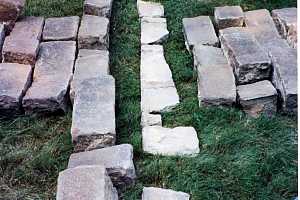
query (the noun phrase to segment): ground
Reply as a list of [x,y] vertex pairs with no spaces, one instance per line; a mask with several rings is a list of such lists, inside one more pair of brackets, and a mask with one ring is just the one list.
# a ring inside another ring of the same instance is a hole
[[[262,117],[257,119],[250,119],[237,109],[223,108],[199,108],[197,99],[196,78],[192,68],[193,64],[192,57],[185,49],[181,21],[182,17],[188,17],[200,15],[212,15],[214,6],[229,5],[241,5],[245,11],[261,8],[269,9],[296,6],[296,0],[214,0],[210,1],[190,0],[160,0],[164,5],[170,33],[169,39],[164,43],[166,59],[170,66],[182,102],[172,112],[163,114],[163,124],[168,127],[183,126],[193,126],[197,130],[201,145],[201,152],[197,157],[189,158],[151,156],[143,153],[141,145],[140,106],[139,57],[140,51],[139,24],[135,0],[115,0],[111,28],[111,72],[116,79],[117,93],[116,111],[117,123],[118,143],[131,143],[134,147],[134,160],[137,168],[138,178],[136,185],[127,189],[122,197],[127,200],[140,199],[142,186],[155,186],[169,188],[186,192],[191,194],[192,200],[217,199],[237,199],[241,200],[252,199],[270,200],[289,199],[297,195],[297,121],[295,117],[279,115],[272,119]],[[66,168],[68,158],[72,151],[70,132],[71,112],[64,116],[42,117],[22,117],[12,120],[0,120],[0,200],[17,199],[55,199],[56,181],[59,171]],[[54,16],[77,15],[82,14],[82,0],[28,0],[25,15]]]

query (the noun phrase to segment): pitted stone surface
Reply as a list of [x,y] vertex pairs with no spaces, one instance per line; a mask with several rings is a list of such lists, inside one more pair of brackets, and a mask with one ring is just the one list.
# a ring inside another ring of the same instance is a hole
[[239,102],[241,105],[244,111],[251,116],[256,117],[257,117],[261,114],[265,114],[269,116],[273,115],[276,113],[277,107],[277,92],[275,88],[273,86],[270,81],[265,80],[265,81],[256,82],[256,83],[238,86],[237,89],[239,98]]
[[168,156],[194,156],[199,153],[199,143],[195,129],[192,127],[177,127],[172,129],[168,128],[164,128],[159,126],[150,126],[143,128],[142,132],[143,138],[143,150],[148,153],[152,154],[156,154]]
[[80,18],[77,16],[70,16],[72,17],[68,17],[50,18],[46,19],[44,28],[43,33],[43,40],[46,41],[52,41],[71,40],[76,40],[78,31],[79,23]]
[[188,200],[190,199],[190,195],[186,193],[174,191],[174,190],[158,188],[150,187],[144,187],[143,189],[142,200]]
[[157,44],[162,42],[168,38],[169,32],[167,28],[166,18],[155,18],[145,17],[141,19],[141,44]]
[[139,17],[163,17],[164,15],[164,8],[160,3],[150,2],[143,1],[139,0],[137,0],[137,5],[138,9]]
[[215,20],[219,29],[222,29],[232,27],[242,27],[244,23],[244,14],[242,8],[239,6],[226,6],[222,7],[216,7],[214,12]]
[[200,17],[190,18],[184,18],[183,21],[183,31],[184,33],[186,46],[189,51],[192,51],[193,46],[199,44],[213,46],[218,46],[219,42],[218,38],[216,35],[213,24],[209,17],[210,16],[198,16]]
[[78,38],[78,48],[81,49],[97,49],[101,50],[108,49],[109,47],[109,38],[108,34],[109,30],[109,21],[107,18],[103,17],[88,15],[84,15],[82,18],[81,24],[79,29]]
[[13,63],[0,63],[0,116],[4,116],[8,117],[13,116],[20,113],[21,103],[22,105],[22,99],[31,83],[32,79],[32,70],[30,65],[25,65]]
[[111,14],[113,0],[85,0],[84,3],[84,14],[91,15],[101,16],[105,17],[110,18]]
[[96,166],[82,166],[70,169],[65,170],[59,173],[58,181],[57,186],[57,194],[56,199],[59,200],[114,200],[118,200],[118,194],[111,181],[107,174],[105,167],[100,165]]
[[136,177],[134,164],[133,161],[133,147],[128,144],[119,145],[96,150],[72,154],[69,159],[68,168],[72,168],[85,165],[103,165],[106,169],[111,179],[115,186],[119,187],[128,185],[133,183]]
[[61,111],[66,111],[67,105],[67,93],[72,74],[74,63],[76,47],[76,43],[72,41],[59,41],[55,42],[47,42],[41,43],[41,46],[38,58],[35,67],[33,78],[33,82],[31,86],[28,90],[23,100],[23,107],[26,114],[37,113],[51,113]]
[[141,125],[143,128],[149,126],[162,126],[162,120],[161,115],[157,114],[151,114],[144,112],[142,112],[141,119]]
[[75,144],[75,152],[91,150],[105,147],[109,146],[114,145],[116,137],[115,124],[115,82],[113,76],[100,76],[97,78],[93,78],[82,81],[78,87],[74,102],[73,112],[72,119],[72,125],[71,129],[72,139]]
[[7,30],[7,32],[10,32],[15,22],[21,14],[24,8],[26,1],[27,0],[1,0],[0,3],[0,22],[4,24]]

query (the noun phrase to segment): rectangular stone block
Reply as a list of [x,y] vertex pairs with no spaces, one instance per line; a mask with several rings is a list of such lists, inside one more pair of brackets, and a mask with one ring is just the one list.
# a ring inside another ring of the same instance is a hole
[[270,59],[268,55],[253,36],[253,35],[246,31],[241,28],[228,28],[220,31],[220,39],[222,48],[226,57],[233,68],[236,78],[237,84],[242,84],[253,83],[262,80],[270,78],[271,74],[271,63]]
[[92,15],[105,17],[110,18],[111,14],[112,7],[113,1],[114,0],[85,0],[84,3],[84,14],[88,15]]
[[90,165],[94,166],[97,165],[103,165],[106,169],[115,187],[122,187],[127,186],[134,183],[135,177],[136,179],[135,169],[133,161],[133,147],[128,144],[121,144],[123,145],[118,145],[101,149],[90,151],[72,154],[69,159],[68,168],[74,168],[79,166]]
[[158,188],[152,187],[144,187],[143,190],[142,196],[142,200],[188,200],[190,199],[190,195],[186,193],[182,192],[178,192],[173,190],[167,189]]
[[216,23],[219,29],[222,29],[232,27],[242,27],[244,23],[244,14],[242,8],[239,6],[226,6],[222,7],[216,7],[214,13]]
[[70,169],[65,170],[59,173],[58,181],[57,186],[57,191],[56,200],[76,200],[74,199],[83,200],[118,200],[118,194],[111,181],[107,174],[105,167],[99,165],[96,166],[82,166]]
[[162,120],[161,115],[157,114],[150,114],[146,112],[142,112],[141,117],[141,124],[142,128],[149,126],[162,126]]
[[209,16],[198,16],[200,17],[188,18],[183,18],[183,31],[185,39],[186,46],[189,51],[191,52],[193,47],[194,46],[198,44],[213,46],[217,46],[219,45],[219,41],[217,36],[216,35],[214,27],[212,22]]
[[164,15],[164,8],[160,3],[145,1],[137,0],[137,5],[139,16],[140,18],[145,17],[163,17]]
[[81,49],[95,49],[104,50],[109,48],[109,21],[107,18],[103,17],[88,15],[84,15],[82,18],[81,24],[79,29],[78,38],[78,48]]
[[71,129],[72,139],[75,144],[75,152],[92,150],[105,147],[114,145],[116,140],[115,111],[115,82],[113,76],[100,76],[97,78],[93,78],[82,81],[79,86],[75,97],[73,110],[72,121],[72,125]]
[[9,117],[16,115],[21,113],[22,98],[23,98],[27,90],[31,83],[32,79],[32,69],[30,65],[25,65],[13,63],[0,63],[0,116]]
[[15,22],[22,13],[23,10],[25,6],[26,0],[1,0],[0,3],[0,22],[4,24],[7,30],[7,32],[10,32]]
[[48,113],[65,112],[67,108],[67,93],[72,75],[74,63],[76,48],[76,42],[70,41],[58,41],[54,42],[47,42],[41,43],[41,46],[34,72],[33,81],[31,86],[23,99],[23,107],[26,114],[37,113]]
[[161,43],[168,38],[169,32],[167,28],[166,18],[157,18],[143,17],[141,20],[141,43],[142,45],[147,44],[157,44]]

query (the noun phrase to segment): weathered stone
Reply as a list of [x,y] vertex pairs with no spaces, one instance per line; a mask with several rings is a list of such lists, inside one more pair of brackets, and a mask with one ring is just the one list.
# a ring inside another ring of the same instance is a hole
[[26,1],[27,0],[1,0],[0,3],[0,22],[4,23],[7,25],[14,23],[21,14],[25,5]]
[[268,116],[271,116],[275,114],[277,109],[277,92],[275,88],[273,86],[270,81],[264,80],[266,81],[262,81],[251,84],[243,85],[237,87],[239,102],[243,109],[246,113],[253,117],[257,117],[261,114],[264,114]]
[[256,40],[250,33],[244,31],[240,28],[228,28],[220,31],[220,39],[224,53],[234,70],[236,78],[237,84],[244,84],[251,83],[270,78],[271,72],[271,62],[269,57]]
[[164,8],[160,3],[150,2],[143,1],[139,0],[137,0],[137,5],[139,16],[140,17],[163,17],[164,15]]
[[232,106],[236,101],[236,92],[235,79],[232,68],[229,65],[222,51],[222,49],[214,47],[201,45],[194,46],[193,52],[196,66],[198,74],[198,92],[199,104],[200,106],[219,105],[225,105]]
[[162,120],[161,115],[157,114],[151,114],[144,112],[142,112],[141,119],[141,125],[143,128],[149,126],[162,126]]
[[133,161],[133,147],[128,144],[119,145],[96,150],[72,154],[69,159],[68,168],[72,168],[84,165],[103,165],[106,169],[115,187],[120,187],[125,186],[134,183],[135,177],[136,179],[135,169]]
[[232,27],[242,27],[244,23],[244,14],[242,8],[239,6],[225,6],[223,7],[216,7],[215,10],[214,14],[216,23],[219,29],[222,29]]
[[89,15],[93,15],[105,17],[110,18],[111,14],[113,0],[85,0],[84,3],[84,14]]
[[151,187],[144,187],[143,189],[142,200],[188,200],[190,199],[190,195],[186,193],[174,191],[175,190],[166,189]]
[[192,51],[193,46],[199,44],[213,46],[217,46],[219,45],[219,41],[214,29],[214,27],[209,17],[210,16],[198,16],[200,17],[190,18],[184,18],[183,21],[183,29],[185,40],[186,46],[189,51]]
[[13,63],[1,63],[0,66],[0,116],[4,116],[8,117],[16,115],[21,113],[22,99],[31,83],[32,79],[32,69],[30,65],[24,65]]
[[79,24],[79,19],[81,19],[77,16],[70,16],[72,17],[68,17],[50,18],[46,19],[44,28],[43,33],[43,40],[46,41],[52,41],[71,40],[75,40],[77,39],[77,35]]
[[109,47],[109,21],[107,18],[103,17],[87,15],[83,15],[81,23],[79,30],[78,37],[78,48],[81,49],[97,49],[101,50],[110,48]]
[[96,50],[80,49],[79,52],[78,57],[75,64],[75,68],[72,83],[71,81],[70,94],[70,98],[72,103],[73,103],[76,92],[77,85],[82,81],[91,78],[95,78],[104,75],[108,75],[109,73],[109,52],[106,50]]
[[3,45],[5,38],[5,26],[2,24],[0,24],[0,63],[2,60],[2,51]]
[[32,86],[29,89],[23,99],[23,107],[26,114],[37,113],[51,113],[61,111],[66,111],[67,105],[67,93],[72,75],[76,49],[76,42],[70,41],[58,41],[54,42],[47,42],[41,43],[40,51],[35,67]]
[[172,129],[168,128],[164,128],[159,126],[149,126],[142,129],[143,143],[143,150],[148,153],[152,154],[156,154],[168,156],[194,156],[199,153],[199,143],[195,129],[192,127],[177,127]]
[[57,194],[56,199],[59,200],[114,200],[118,200],[118,194],[111,181],[107,174],[105,167],[99,165],[97,166],[82,166],[65,170],[59,173],[58,181],[57,186]]
[[92,150],[109,146],[114,145],[116,137],[115,124],[115,82],[113,76],[100,76],[97,78],[93,78],[82,81],[78,87],[74,102],[71,132],[72,136],[72,139],[75,144],[75,152]]
[[294,48],[297,48],[297,24],[293,25],[292,24],[289,28],[288,33],[287,40],[290,46]]
[[162,42],[168,38],[169,32],[167,29],[167,25],[166,20],[165,18],[157,18],[143,17],[141,20],[141,44],[157,44]]

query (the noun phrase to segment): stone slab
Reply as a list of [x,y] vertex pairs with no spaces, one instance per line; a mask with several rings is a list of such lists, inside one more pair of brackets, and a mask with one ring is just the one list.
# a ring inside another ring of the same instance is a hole
[[143,150],[148,153],[153,154],[157,154],[165,156],[194,156],[199,153],[199,143],[196,131],[193,127],[177,127],[172,129],[168,128],[164,128],[159,126],[150,126],[143,128],[142,132],[143,144]]
[[23,10],[25,6],[26,0],[1,0],[0,3],[0,22],[3,22],[8,24],[11,22],[15,22],[22,13]]
[[142,128],[149,126],[162,126],[162,120],[161,115],[157,114],[151,114],[144,112],[142,112],[141,117],[141,124]]
[[216,23],[218,28],[221,29],[232,27],[242,27],[244,23],[244,14],[242,8],[239,6],[226,6],[222,7],[216,7],[214,13]]
[[109,48],[109,21],[107,18],[103,17],[88,15],[84,15],[82,18],[81,24],[79,29],[78,38],[78,48],[81,49],[95,49],[104,50]]
[[97,78],[93,78],[82,81],[79,86],[76,94],[74,103],[72,119],[72,125],[71,129],[72,139],[75,144],[75,152],[92,150],[114,145],[116,140],[115,109],[115,82],[112,76],[100,76]]
[[273,85],[272,85],[270,81],[264,80],[266,81],[262,81],[251,84],[243,85],[237,87],[239,102],[245,112],[251,116],[256,117],[257,117],[262,114],[264,114],[268,116],[271,116],[275,114],[277,110],[277,92]]
[[92,15],[105,17],[110,18],[112,9],[113,0],[85,0],[84,3],[84,14],[88,15]]
[[39,113],[47,113],[65,112],[67,108],[67,93],[72,75],[74,63],[76,48],[76,42],[72,41],[57,41],[55,42],[47,42],[41,43],[40,51],[35,67],[33,78],[33,82],[31,86],[23,99],[23,107],[26,114]]
[[80,18],[77,16],[72,16],[70,17],[63,17],[49,18],[45,20],[45,24],[43,32],[43,41],[59,41],[76,40],[79,26],[79,22]]
[[69,159],[68,168],[72,168],[84,165],[104,165],[115,187],[119,187],[128,185],[133,184],[136,177],[134,164],[133,161],[133,147],[129,144],[121,144],[123,145],[118,145],[101,149],[90,151],[72,154]]
[[182,192],[178,192],[173,190],[167,189],[158,188],[152,187],[144,187],[143,189],[142,200],[188,200],[190,199],[190,195],[186,193]]
[[157,44],[161,43],[167,39],[169,34],[167,27],[166,19],[164,18],[157,18],[143,17],[141,20],[141,44]]
[[75,200],[73,199],[82,200],[118,200],[118,196],[117,192],[108,176],[106,171],[104,167],[99,165],[97,166],[82,166],[75,168],[65,170],[59,173],[58,181],[57,186],[57,194],[56,199],[59,200]]
[[194,46],[198,44],[213,46],[217,46],[219,45],[219,41],[217,36],[216,35],[213,24],[209,16],[198,16],[200,17],[189,18],[185,18],[182,20],[183,24],[183,34],[184,32],[185,41],[187,49],[191,52],[193,47]]
[[139,16],[140,17],[163,17],[164,15],[164,8],[162,4],[154,2],[145,1],[137,0],[137,5]]
[[30,85],[32,80],[32,69],[30,65],[25,65],[13,63],[0,63],[0,116],[11,117],[17,114],[20,114],[21,112],[22,99]]

